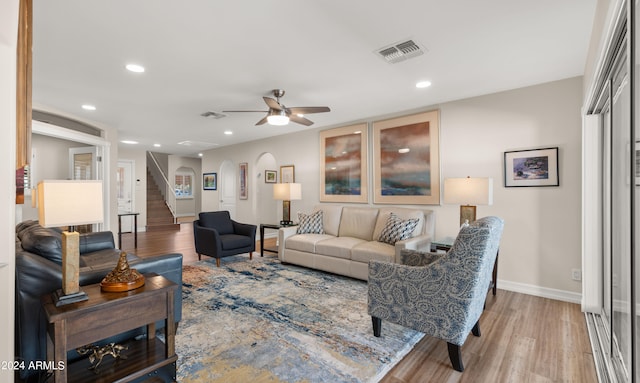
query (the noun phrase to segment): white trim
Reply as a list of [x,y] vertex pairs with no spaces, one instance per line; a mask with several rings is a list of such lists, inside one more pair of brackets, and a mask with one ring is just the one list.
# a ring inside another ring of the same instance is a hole
[[562,290],[553,289],[527,284],[501,280],[499,279],[497,283],[498,289],[506,290],[524,294],[530,295],[562,301],[572,303],[580,304],[581,300],[581,294]]
[[602,202],[600,165],[602,158],[601,149],[602,115],[588,115],[583,117],[582,138],[582,250],[582,295],[581,308],[583,312],[600,313],[603,306],[603,281],[601,211]]
[[102,161],[98,163],[98,167],[97,174],[103,182],[104,210],[104,222],[100,227],[109,229],[111,226],[110,201],[111,201],[110,184],[111,180],[110,161],[110,149],[111,143],[103,137],[95,136],[54,125],[36,120],[32,120],[32,134],[38,134],[91,145],[98,147],[97,154],[102,157]]

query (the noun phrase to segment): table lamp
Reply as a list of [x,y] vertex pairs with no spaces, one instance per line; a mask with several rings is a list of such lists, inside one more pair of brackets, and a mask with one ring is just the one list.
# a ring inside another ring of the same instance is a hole
[[475,178],[468,177],[464,178],[448,178],[444,180],[444,203],[449,204],[460,204],[460,226],[466,222],[472,222],[476,220],[476,205],[492,205],[493,201],[493,182],[492,178]]
[[280,220],[280,225],[292,225],[293,223],[290,219],[290,200],[301,200],[301,184],[295,183],[280,183],[274,184],[273,193],[273,198],[276,200],[283,200],[283,217],[281,222]]
[[104,211],[103,202],[103,190],[102,181],[94,180],[43,180],[38,185],[37,192],[39,224],[44,227],[61,227],[68,226],[68,230],[62,232],[62,288],[54,292],[54,301],[56,306],[87,300],[87,295],[79,288],[79,233],[75,231],[75,225],[102,223]]

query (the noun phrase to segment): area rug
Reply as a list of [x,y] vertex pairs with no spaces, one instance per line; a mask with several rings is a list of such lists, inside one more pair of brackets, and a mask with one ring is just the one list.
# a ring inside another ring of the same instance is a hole
[[176,351],[179,356],[177,378],[181,383],[200,382],[377,382],[422,338],[424,334],[389,323],[384,323],[380,339],[373,336],[370,317],[367,313],[367,282],[282,263],[272,257],[255,257],[250,261],[246,255],[223,258],[221,268],[216,268],[215,262],[203,261],[183,267],[183,311],[176,337]]

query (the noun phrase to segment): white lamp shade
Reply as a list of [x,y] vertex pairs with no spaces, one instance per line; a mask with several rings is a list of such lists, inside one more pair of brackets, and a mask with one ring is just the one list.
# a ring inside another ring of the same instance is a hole
[[76,226],[74,225],[101,223],[103,219],[103,190],[102,181],[96,180],[43,180],[37,186],[39,223],[44,227]]
[[291,200],[301,200],[301,184],[297,183],[279,183],[273,185],[273,198],[276,200],[290,201]]
[[448,178],[444,180],[444,203],[448,204],[469,205],[492,205],[493,201],[493,182],[492,178],[468,178]]

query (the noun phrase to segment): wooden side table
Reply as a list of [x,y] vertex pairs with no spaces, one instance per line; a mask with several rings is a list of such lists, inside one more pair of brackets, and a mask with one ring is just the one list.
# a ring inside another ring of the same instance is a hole
[[278,249],[277,245],[275,248],[264,247],[264,233],[265,229],[279,230],[280,228],[285,227],[296,226],[295,224],[291,225],[273,224],[260,224],[260,253],[261,257],[263,256],[265,251],[274,253],[278,253]]
[[132,216],[134,217],[133,228],[132,228],[134,236],[134,248],[137,248],[137,218],[140,213],[134,212],[119,212],[118,215],[118,249],[122,249],[121,243],[122,241],[122,225],[121,220],[123,216]]
[[[178,285],[154,273],[145,274],[145,285],[137,289],[126,292],[112,293],[101,292],[99,283],[82,287],[90,298],[86,301],[56,307],[50,294],[43,295],[41,301],[49,324],[47,331],[47,359],[54,365],[64,367],[54,370],[55,383],[68,382],[100,381],[109,382],[130,382],[172,364],[174,369],[172,379],[175,380],[175,363],[178,357],[175,353],[174,293]],[[147,326],[147,338],[128,343],[128,349],[121,353],[128,359],[119,359],[117,365],[107,363],[111,356],[106,356],[100,367],[100,374],[95,374],[85,358],[67,365],[67,350],[75,349],[142,326]],[[165,320],[165,342],[160,341],[155,335],[155,322]]]

